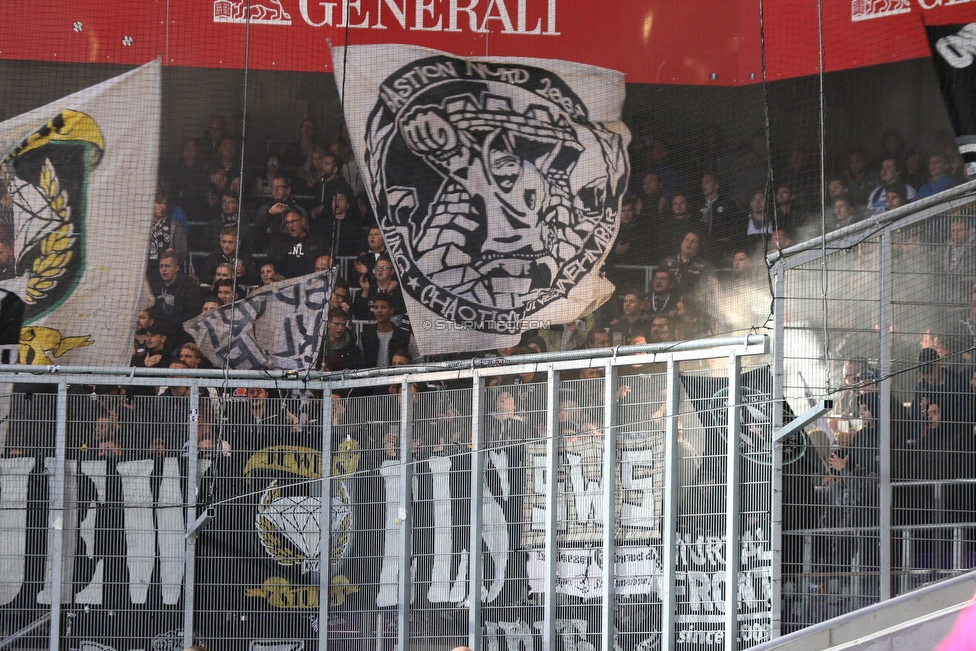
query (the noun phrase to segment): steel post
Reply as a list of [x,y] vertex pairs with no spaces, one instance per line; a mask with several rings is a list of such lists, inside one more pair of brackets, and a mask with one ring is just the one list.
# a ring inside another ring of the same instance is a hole
[[[198,480],[197,460],[199,453],[199,386],[194,384],[189,387],[190,415],[188,426],[188,442],[185,505],[185,521],[188,528],[197,518]],[[184,540],[185,548],[183,646],[188,647],[194,643],[195,569],[196,536]]]
[[608,362],[604,370],[603,466],[602,470],[603,488],[602,502],[603,518],[603,537],[604,581],[602,589],[602,651],[613,651],[614,643],[616,601],[615,596],[615,538],[617,523],[615,515],[616,479],[617,460],[616,455],[616,390],[617,368]]
[[741,370],[740,357],[731,354],[728,361],[728,413],[727,417],[726,514],[725,528],[726,532],[726,581],[724,598],[725,604],[725,651],[738,651],[738,577],[740,553],[739,549],[740,491],[740,468],[742,459],[740,437]]
[[482,553],[483,525],[484,457],[483,425],[484,421],[484,379],[476,372],[472,379],[471,463],[471,499],[468,603],[468,646],[474,651],[482,651],[482,575],[484,562]]
[[331,501],[332,489],[332,465],[333,447],[332,443],[333,409],[331,390],[327,389],[322,393],[321,418],[321,470],[319,524],[320,536],[318,630],[318,649],[328,649],[330,588],[331,582],[332,505]]
[[892,325],[893,321],[892,304],[892,244],[890,232],[884,232],[881,238],[880,264],[879,365],[880,379],[879,414],[873,414],[878,421],[879,468],[878,490],[880,561],[880,599],[886,600],[891,598],[893,541],[892,526],[893,496],[891,482],[891,419],[892,383],[891,379],[892,365]]
[[51,562],[51,584],[50,588],[51,612],[49,643],[50,651],[59,651],[60,647],[62,594],[64,585],[63,576],[63,556],[64,534],[63,530],[65,499],[66,455],[67,439],[66,430],[67,408],[67,384],[61,381],[58,385],[55,417],[56,422],[54,481],[48,518],[51,546],[47,552]]
[[558,411],[559,401],[559,372],[550,364],[547,369],[548,377],[546,411],[547,434],[546,443],[546,524],[544,536],[544,576],[545,596],[543,608],[542,651],[555,651],[556,590],[557,586],[556,573],[558,501],[559,433]]
[[410,629],[410,614],[412,587],[412,534],[413,530],[412,503],[412,433],[413,389],[406,375],[400,383],[400,476],[401,506],[399,527],[401,531],[401,543],[399,563],[398,608],[398,648],[402,651],[409,649]]
[[[775,639],[781,635],[782,607],[782,561],[783,539],[782,531],[783,481],[783,458],[781,445],[774,445],[772,450],[770,523],[771,573],[770,638]],[[784,366],[785,344],[785,267],[779,263],[774,270],[774,326],[772,372],[773,377],[772,406],[773,431],[779,430],[784,425]]]
[[661,594],[662,612],[661,619],[662,651],[674,651],[676,643],[675,618],[676,615],[677,511],[678,476],[679,472],[678,445],[680,393],[679,364],[673,360],[668,360],[666,382],[666,420],[664,496],[662,530],[662,561]]

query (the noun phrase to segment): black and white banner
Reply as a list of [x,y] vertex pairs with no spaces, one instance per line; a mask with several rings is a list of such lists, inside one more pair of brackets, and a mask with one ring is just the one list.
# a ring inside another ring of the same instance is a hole
[[[661,532],[665,459],[664,452],[665,438],[663,432],[643,432],[635,437],[620,437],[617,442],[619,462],[616,466],[615,491],[612,514],[605,513],[604,486],[607,478],[603,476],[603,438],[590,438],[563,442],[557,484],[557,543],[572,545],[600,546],[607,522],[616,527],[618,545],[661,537]],[[527,524],[522,535],[522,544],[528,547],[541,547],[545,545],[546,511],[545,471],[547,459],[546,443],[533,441],[525,446],[532,489],[526,497],[524,518]]]
[[[343,443],[332,458],[332,544],[320,544],[320,524],[322,459],[305,432],[292,442],[200,460],[198,470],[202,492],[221,498],[215,507],[215,518],[196,543],[194,636],[215,650],[316,649],[323,553],[329,553],[330,640],[338,649],[383,637],[385,649],[395,641],[403,529],[400,465],[397,459],[359,450],[354,439]],[[73,615],[64,648],[106,651],[181,648],[185,586],[186,462],[179,455],[153,458],[68,460],[64,524],[62,603]],[[543,614],[532,597],[544,591],[544,549],[532,546],[537,527],[525,517],[546,493],[532,453],[515,445],[486,452],[482,520],[482,597],[486,648],[540,649]],[[466,626],[469,591],[471,484],[470,453],[457,452],[415,459],[412,508],[411,609],[440,613],[435,626]],[[54,531],[46,526],[47,504],[54,488],[53,457],[0,458],[0,613],[35,619],[51,604],[52,565],[37,551],[51,545]],[[721,532],[680,533],[676,539],[679,642],[722,644],[726,583],[725,538]],[[661,540],[656,521],[642,540],[621,531],[615,553],[615,592],[632,613],[617,619],[618,648],[654,648],[658,629],[651,615],[663,599]],[[557,610],[558,650],[586,648],[599,637],[604,556],[585,534],[573,542],[558,542],[556,591],[571,600]],[[768,534],[761,525],[743,530],[737,581],[742,638],[761,642],[768,634],[771,564]],[[599,492],[575,478],[583,468],[570,450],[559,462],[569,480],[560,487],[560,533],[600,533],[593,511],[577,507]],[[647,523],[659,519],[661,492],[655,481],[629,486],[618,503],[648,504]]]
[[479,350],[515,344],[521,331],[570,321],[592,311],[609,297],[613,288],[598,272],[618,231],[618,208],[627,184],[629,132],[620,119],[625,90],[622,73],[566,61],[513,58],[463,58],[415,46],[375,45],[333,49],[333,57],[351,142],[365,178],[373,206],[397,269],[418,345],[423,353]]
[[207,312],[186,322],[183,327],[194,339],[206,357],[217,367],[223,367],[227,359],[233,369],[274,369],[297,370],[312,369],[323,330],[335,275],[331,270],[269,285],[256,291],[243,300]]
[[[63,531],[60,602],[74,614],[62,630],[62,648],[104,651],[181,648],[185,570],[185,548],[186,460],[178,457],[133,458],[122,461],[117,455],[98,456],[92,454],[65,461],[64,510],[55,516],[47,509],[57,485],[54,457],[24,455],[0,459],[0,589],[0,611],[10,625],[22,620],[24,626],[40,616],[58,596],[53,593],[54,563],[43,552],[55,548],[55,528]],[[204,475],[211,462],[200,460],[197,473]]]
[[966,162],[966,169],[970,178],[976,178],[976,62],[976,22],[967,24],[928,26],[927,31],[933,59],[941,90],[957,139],[959,149]]
[[[51,606],[55,568],[44,550],[56,550],[54,521],[62,533],[62,605],[70,615],[61,648],[93,651],[181,649],[187,581],[193,580],[195,638],[214,651],[315,650],[320,626],[328,626],[329,650],[394,645],[404,573],[410,581],[411,635],[467,635],[472,563],[480,562],[483,648],[541,650],[548,490],[546,448],[536,442],[507,442],[484,449],[482,471],[472,478],[472,453],[466,446],[443,443],[415,446],[406,485],[395,422],[343,422],[327,465],[320,450],[322,430],[287,417],[287,402],[263,404],[259,419],[256,403],[232,400],[221,419],[199,418],[198,431],[221,442],[201,449],[196,486],[189,484],[187,459],[177,445],[146,453],[135,448],[106,454],[78,442],[92,440],[110,420],[88,421],[89,395],[80,393],[69,401],[69,446],[64,485],[64,508],[56,516],[50,509],[59,486],[51,450],[25,447],[0,460],[0,615],[10,628],[25,626]],[[691,472],[680,479],[677,538],[665,541],[663,521],[664,432],[650,426],[617,438],[613,501],[604,501],[603,440],[597,435],[563,438],[558,449],[556,487],[557,651],[598,648],[603,624],[600,605],[606,563],[614,562],[618,610],[615,650],[656,649],[663,598],[663,544],[675,544],[677,641],[702,649],[722,646],[727,588],[724,487]],[[768,524],[760,518],[743,525],[736,569],[741,640],[757,642],[767,638],[772,576]],[[164,438],[186,441],[192,412],[187,398],[173,398],[168,404],[155,397],[123,431],[144,439],[164,431]],[[201,533],[190,556],[186,545],[187,503],[195,495],[211,507],[214,519]],[[472,555],[473,481],[481,482],[481,536]],[[417,419],[414,432],[423,442],[436,429],[429,419]],[[614,557],[603,553],[604,527],[615,526]],[[322,541],[322,507],[329,501],[331,540]],[[329,599],[329,622],[319,622],[319,605]],[[43,423],[19,422],[39,438]],[[319,592],[328,571],[328,596]],[[319,481],[328,474],[330,491]]]

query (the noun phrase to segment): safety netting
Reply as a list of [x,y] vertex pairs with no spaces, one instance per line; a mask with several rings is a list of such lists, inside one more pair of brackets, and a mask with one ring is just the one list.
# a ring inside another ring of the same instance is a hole
[[[755,542],[741,613],[762,613],[736,643],[745,648],[783,632],[971,567],[973,517],[965,488],[944,497],[942,481],[971,478],[972,420],[964,404],[972,372],[973,210],[962,202],[921,221],[887,228],[921,202],[965,195],[976,138],[972,70],[976,3],[899,0],[883,2],[572,3],[556,0],[298,0],[180,0],[134,6],[98,1],[69,8],[48,0],[4,8],[0,39],[0,351],[4,361],[30,365],[288,371],[305,378],[411,364],[552,353],[758,333],[781,336],[787,358],[782,386],[789,417],[825,396],[845,395],[794,459],[783,523],[761,489],[772,480],[771,461],[746,466],[742,528]],[[699,486],[682,531],[681,571],[699,581],[669,615],[640,597],[618,597],[617,630],[658,630],[661,619],[683,624],[675,642],[684,649],[722,646],[723,599],[718,557],[725,449],[695,435],[690,423],[683,439],[696,461],[682,464],[681,486]],[[196,603],[212,644],[248,649],[311,648],[319,624],[310,595],[277,582],[251,586],[224,605],[235,558],[203,561]],[[424,541],[416,558],[420,596],[414,622],[417,645],[464,643],[469,629],[455,563],[443,571],[437,545],[462,546],[469,517],[444,521],[436,483],[451,475],[437,451],[418,490],[433,500],[428,525],[457,531]],[[951,477],[895,473],[879,499],[869,422],[857,412],[869,388],[887,379],[885,405],[903,408],[883,464],[903,462],[948,411],[959,440]],[[537,647],[539,544],[523,542],[511,560],[523,574],[485,590],[500,611],[484,618],[484,644]],[[346,648],[392,648],[397,639],[394,610],[409,595],[378,592],[368,609],[350,587],[336,586],[334,627]],[[365,459],[396,459],[397,400],[352,393],[336,444],[357,440]],[[296,455],[255,468],[269,510],[261,545],[282,564],[318,573],[311,537],[278,537],[272,501],[316,499],[275,494],[279,464],[310,461]],[[452,418],[471,421],[471,385],[444,383],[426,408],[440,435],[431,439],[415,413],[418,446],[462,443]],[[649,638],[593,634],[605,621],[592,585],[556,594],[566,631],[586,620],[596,644],[642,649]],[[518,389],[520,418],[545,438],[542,376],[504,380]],[[372,520],[354,525],[377,536],[401,516],[378,495],[382,472],[360,492]],[[933,415],[934,398],[913,383],[942,359],[955,404]],[[766,584],[772,533],[783,524],[784,598]],[[770,260],[814,240],[789,270],[777,302]],[[657,419],[662,379],[646,372],[643,421]],[[307,613],[300,633],[276,643],[275,614]],[[598,566],[590,531],[560,563]],[[7,635],[29,625],[15,593],[3,606]],[[195,414],[202,428],[235,421],[223,402]],[[568,455],[583,482],[593,454],[575,438]],[[936,522],[898,515],[936,500],[948,514]],[[176,470],[159,461],[143,472],[154,491]],[[210,486],[224,495],[259,490],[249,480]],[[162,590],[160,612],[185,606],[184,596]],[[25,444],[5,438],[4,455],[19,462]],[[68,610],[101,607],[75,596],[66,600]],[[137,581],[166,578],[141,565]],[[162,617],[157,633],[175,630],[180,622]],[[80,640],[123,651],[125,642]],[[248,528],[234,520],[228,538]]]

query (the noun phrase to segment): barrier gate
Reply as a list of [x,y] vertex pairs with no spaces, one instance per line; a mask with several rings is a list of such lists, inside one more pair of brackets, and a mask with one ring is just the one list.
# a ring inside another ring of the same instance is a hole
[[[95,650],[178,649],[195,642],[209,649],[452,649],[572,649],[745,648],[769,636],[771,583],[768,503],[771,376],[767,364],[746,366],[747,357],[768,354],[766,337],[748,337],[393,369],[334,377],[271,373],[180,370],[180,378],[159,370],[50,369],[45,373],[4,373],[10,385],[0,467],[0,591],[6,647]],[[727,454],[729,439],[740,441],[740,454]]]

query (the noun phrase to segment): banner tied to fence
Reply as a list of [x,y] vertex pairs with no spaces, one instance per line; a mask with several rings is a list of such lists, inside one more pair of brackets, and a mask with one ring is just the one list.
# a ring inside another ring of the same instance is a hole
[[422,352],[481,350],[514,344],[522,331],[566,323],[592,311],[609,297],[613,286],[598,273],[618,230],[618,212],[629,174],[627,147],[630,135],[620,116],[625,92],[622,73],[566,61],[514,58],[468,59],[413,46],[377,45],[333,49],[333,57],[351,142],[398,274],[415,335]]

